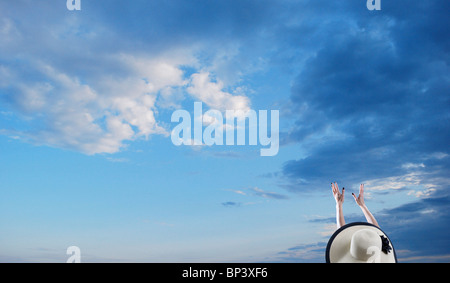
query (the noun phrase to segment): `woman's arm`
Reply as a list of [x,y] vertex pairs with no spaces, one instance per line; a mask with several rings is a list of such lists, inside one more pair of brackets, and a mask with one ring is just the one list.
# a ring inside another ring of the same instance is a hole
[[357,198],[356,195],[352,193],[353,196],[356,202],[361,209],[366,218],[367,222],[379,227],[379,225],[375,218],[369,210],[365,204],[364,199],[364,184],[361,184],[360,186],[359,195]]
[[345,225],[345,221],[343,213],[343,208],[344,196],[345,188],[342,189],[342,195],[339,191],[339,189],[337,183],[331,184],[332,188],[333,195],[336,201],[336,214],[337,228],[339,228]]

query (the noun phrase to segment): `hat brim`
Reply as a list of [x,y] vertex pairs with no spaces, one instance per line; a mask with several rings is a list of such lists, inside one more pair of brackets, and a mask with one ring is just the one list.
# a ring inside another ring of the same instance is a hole
[[366,263],[372,261],[361,261],[354,258],[350,253],[350,246],[352,235],[357,231],[364,229],[370,229],[377,233],[378,235],[383,236],[389,239],[389,243],[391,247],[391,251],[387,254],[381,252],[379,256],[379,263],[397,263],[397,259],[394,247],[393,247],[392,243],[388,237],[381,229],[376,226],[369,223],[363,222],[354,222],[346,225],[338,229],[331,237],[327,245],[326,252],[326,263]]

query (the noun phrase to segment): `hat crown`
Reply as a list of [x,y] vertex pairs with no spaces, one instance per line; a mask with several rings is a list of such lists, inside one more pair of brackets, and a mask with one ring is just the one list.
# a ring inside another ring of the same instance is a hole
[[362,261],[368,261],[375,251],[381,251],[382,244],[380,236],[375,232],[369,229],[363,229],[353,233],[350,246],[350,254],[356,259]]

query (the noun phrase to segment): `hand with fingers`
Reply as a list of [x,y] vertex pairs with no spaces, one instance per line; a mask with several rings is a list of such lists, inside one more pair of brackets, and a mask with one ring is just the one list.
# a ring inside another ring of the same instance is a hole
[[[343,212],[343,208],[345,188],[342,188],[342,193],[340,192],[338,184],[336,183],[331,183],[332,191],[334,197],[336,202],[336,215],[337,227],[339,228],[345,225],[345,222]],[[357,197],[353,192],[352,195],[355,200],[356,204],[360,207],[366,218],[367,222],[379,227],[379,225],[374,217],[365,204],[364,197],[364,184],[361,184],[359,190],[359,194]]]
[[361,206],[365,206],[364,197],[364,184],[361,184],[360,186],[358,198],[353,192],[352,194],[358,206],[363,207]]
[[352,194],[357,204],[361,209],[366,218],[367,222],[379,227],[379,225],[377,221],[365,204],[364,197],[364,184],[361,184],[360,187],[359,191],[359,195],[357,197],[353,192]]
[[344,196],[345,188],[342,189],[342,193],[340,193],[339,188],[337,183],[335,181],[334,185],[333,183],[331,183],[333,195],[336,201],[337,206],[338,205],[342,205],[344,201]]

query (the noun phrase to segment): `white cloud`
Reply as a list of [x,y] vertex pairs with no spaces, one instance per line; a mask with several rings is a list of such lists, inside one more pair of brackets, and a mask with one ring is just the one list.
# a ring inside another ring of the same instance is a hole
[[184,86],[187,82],[183,79],[184,73],[178,66],[187,63],[194,61],[186,54],[187,58],[180,58],[176,60],[168,55],[164,54],[160,57],[152,58],[147,58],[144,56],[138,57],[127,54],[120,54],[118,57],[119,62],[128,67],[136,75],[145,78],[149,92],[155,93],[168,88]]
[[216,82],[211,81],[210,73],[206,72],[192,74],[190,86],[187,89],[188,93],[194,98],[206,104],[213,109],[221,111],[230,110],[239,110],[246,111],[250,110],[250,101],[248,97],[242,95],[238,95],[234,96],[227,92],[223,91],[225,85],[219,80]]
[[[222,110],[249,110],[250,100],[243,94],[234,95],[226,91],[223,83],[219,80],[212,82],[210,72],[194,73],[203,67],[195,55],[202,47],[197,44],[165,46],[160,48],[147,44],[145,48],[132,46],[117,39],[116,45],[111,45],[111,38],[120,38],[108,25],[54,13],[41,20],[40,29],[33,25],[33,17],[23,17],[23,21],[7,17],[5,9],[0,10],[0,15],[4,16],[0,21],[0,94],[7,107],[3,110],[12,112],[19,123],[9,123],[9,128],[1,129],[0,134],[12,134],[35,144],[53,146],[82,152],[86,154],[115,153],[126,147],[127,142],[142,138],[146,139],[153,135],[168,135],[168,131],[162,126],[166,124],[158,118],[158,108],[174,108],[179,107],[188,94],[215,109]],[[27,15],[32,11],[22,3],[15,2],[17,13]],[[51,5],[38,6],[43,10],[50,9]],[[233,56],[238,55],[236,49]],[[14,9],[8,4],[8,9]]]
[[9,45],[12,42],[20,37],[20,34],[18,30],[12,20],[8,18],[3,18],[0,22],[0,36],[2,39],[0,42],[0,47],[5,47]]
[[[2,87],[7,87],[14,90],[14,95],[10,94],[10,98],[16,108],[39,126],[31,131],[26,131],[19,129],[11,130],[16,134],[36,143],[77,150],[87,154],[108,153],[114,153],[119,151],[125,146],[125,142],[134,140],[141,137],[147,138],[153,134],[168,135],[167,131],[157,123],[155,102],[159,91],[163,89],[180,87],[186,84],[182,78],[183,72],[174,64],[165,63],[163,58],[156,59],[138,58],[122,54],[113,58],[117,58],[115,63],[129,72],[124,76],[118,76],[113,73],[97,74],[90,80],[82,83],[80,79],[69,75],[47,63],[30,61],[30,72],[41,79],[37,80],[16,73],[14,79],[6,83],[2,82]],[[5,67],[1,67],[1,73],[10,73]]]
[[323,226],[321,231],[318,231],[318,235],[319,234],[324,237],[331,237],[336,230],[336,224],[334,223],[330,223],[332,224],[327,224]]
[[262,189],[258,188],[259,187],[256,187],[248,189],[253,192],[253,195],[269,199],[289,199],[289,197],[285,195],[274,192],[267,192]]
[[36,83],[32,85],[22,84],[18,84],[19,92],[17,96],[16,95],[16,100],[18,104],[24,110],[28,112],[39,111],[45,106],[47,93],[51,91],[54,88],[48,83]]
[[[396,190],[407,189],[408,191],[407,195],[414,196],[418,198],[426,198],[430,197],[438,191],[438,189],[448,184],[448,178],[439,178],[433,177],[434,173],[430,172],[415,171],[404,175],[369,180],[364,182],[366,191],[367,189],[370,197],[370,191],[375,191]],[[407,167],[415,169],[424,167],[420,166]]]
[[425,168],[425,165],[422,163],[406,163],[402,165],[402,168],[407,169],[412,169]]
[[436,190],[435,188],[431,188],[420,191],[411,191],[407,194],[409,195],[413,195],[418,198],[425,198],[430,197],[434,192],[435,194]]
[[429,155],[429,158],[432,159],[438,159],[438,160],[448,157],[448,154],[441,152],[436,152],[434,153]]
[[240,190],[234,190],[230,189],[226,191],[230,191],[240,195],[245,195],[243,196],[247,195],[244,191]]
[[402,189],[408,186],[416,186],[420,185],[421,178],[418,172],[414,172],[404,175],[385,178],[374,179],[363,182],[365,184],[365,188],[372,190],[380,190],[378,191],[387,190],[395,190]]

